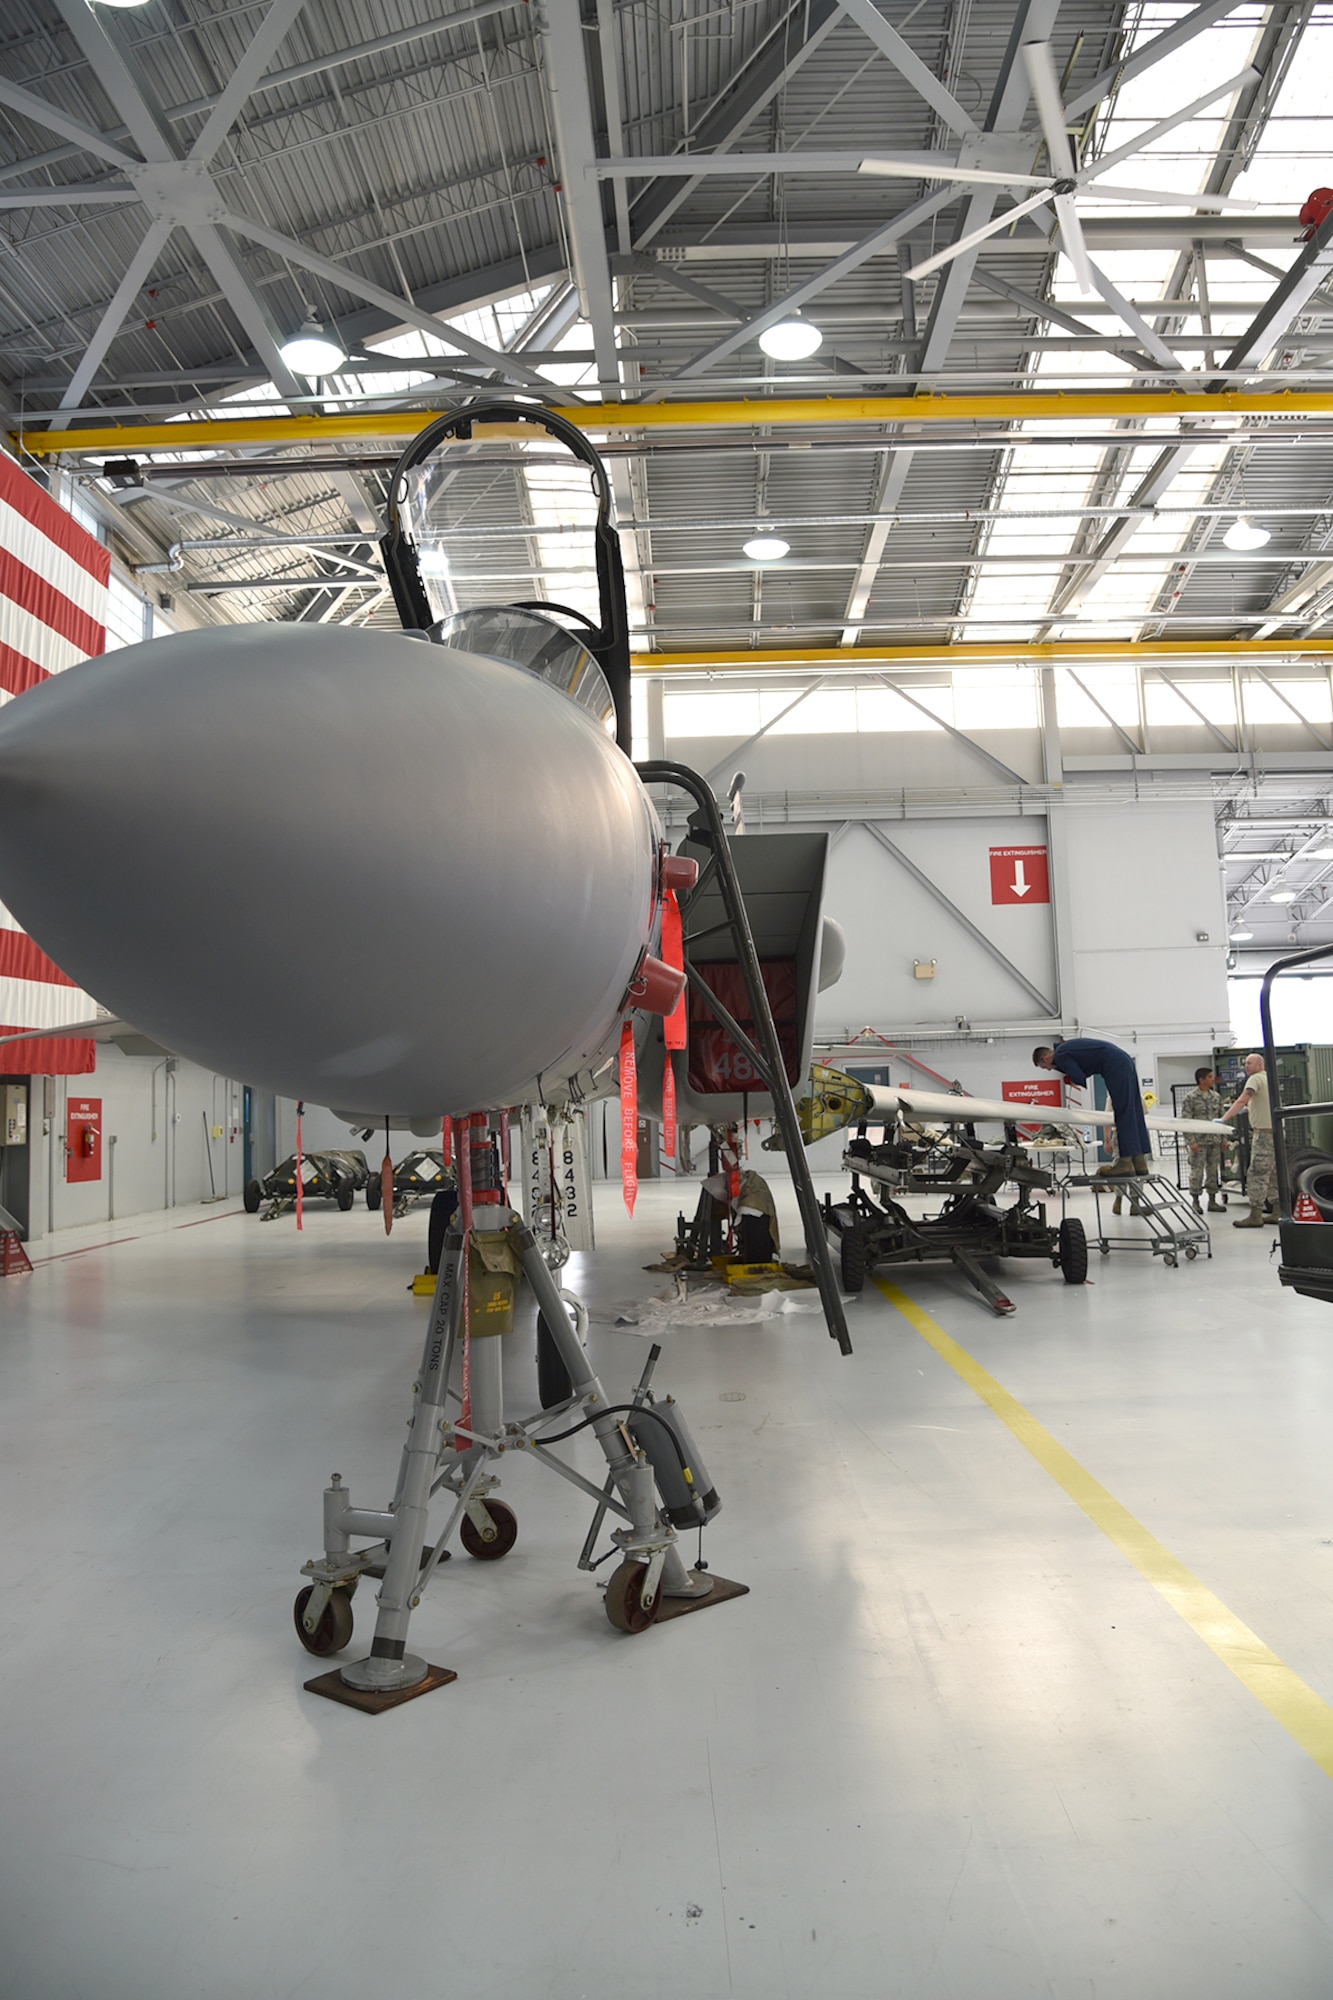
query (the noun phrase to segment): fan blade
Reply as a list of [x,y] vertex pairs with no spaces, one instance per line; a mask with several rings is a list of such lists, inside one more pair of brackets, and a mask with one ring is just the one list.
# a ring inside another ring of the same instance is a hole
[[891,156],[867,156],[860,161],[858,171],[864,175],[900,177],[911,179],[934,179],[965,184],[1040,187],[1049,183],[1049,176],[965,168],[942,161],[939,166],[924,166],[919,162],[895,159]]
[[1072,198],[1068,195],[1055,195],[1054,202],[1063,248],[1073,268],[1080,293],[1089,297],[1094,291],[1094,278],[1080,221]]
[[1060,178],[1073,178],[1076,168],[1067,130],[1059,83],[1049,42],[1023,44],[1022,53],[1045,139],[1053,173]]
[[905,274],[911,280],[918,280],[963,254],[985,240],[1009,227],[1015,220],[1050,201],[1051,191],[1049,187],[1008,209],[1001,215],[908,270]]
[[1196,208],[1217,211],[1232,209],[1251,211],[1257,210],[1261,204],[1253,201],[1192,191],[1173,191],[1111,186],[1096,182],[1091,182],[1078,188],[1079,198],[1103,201],[1121,199],[1152,204],[1159,206]]

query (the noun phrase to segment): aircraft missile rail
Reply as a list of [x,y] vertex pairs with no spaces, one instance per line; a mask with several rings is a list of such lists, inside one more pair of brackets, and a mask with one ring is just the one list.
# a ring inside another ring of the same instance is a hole
[[775,1122],[789,1162],[808,1254],[820,1294],[828,1331],[845,1356],[853,1353],[841,1295],[807,1158],[797,1111],[720,809],[713,793],[700,774],[683,765],[657,760],[635,766],[643,784],[677,785],[694,799],[701,825],[696,832],[705,834],[711,850],[707,874],[716,878],[737,955],[755,1034],[748,1038],[696,970],[686,965],[691,985],[705,996],[718,1021],[750,1058],[769,1085]]

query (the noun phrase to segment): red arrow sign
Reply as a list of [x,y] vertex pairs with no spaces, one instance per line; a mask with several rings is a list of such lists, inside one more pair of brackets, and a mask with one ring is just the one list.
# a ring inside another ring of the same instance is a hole
[[990,865],[991,899],[993,905],[1050,903],[1048,850],[1043,846],[993,847],[989,849]]

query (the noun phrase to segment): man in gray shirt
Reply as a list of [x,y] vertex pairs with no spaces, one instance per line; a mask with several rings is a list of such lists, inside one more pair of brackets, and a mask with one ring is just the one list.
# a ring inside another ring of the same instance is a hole
[[1261,1228],[1265,1226],[1264,1209],[1270,1199],[1276,1200],[1277,1188],[1268,1082],[1263,1055],[1251,1054],[1245,1058],[1245,1084],[1239,1095],[1221,1116],[1230,1121],[1242,1108],[1249,1113],[1251,1133],[1250,1163],[1245,1192],[1250,1206],[1248,1215],[1232,1224],[1239,1228]]
[[[1220,1186],[1224,1139],[1220,1134],[1215,1137],[1194,1134],[1189,1140],[1189,1185],[1194,1210],[1201,1211],[1201,1195],[1206,1177],[1209,1212],[1221,1212]],[[1221,1116],[1221,1095],[1216,1087],[1216,1076],[1211,1067],[1201,1067],[1195,1071],[1195,1086],[1182,1101],[1180,1113],[1182,1118],[1215,1121]]]

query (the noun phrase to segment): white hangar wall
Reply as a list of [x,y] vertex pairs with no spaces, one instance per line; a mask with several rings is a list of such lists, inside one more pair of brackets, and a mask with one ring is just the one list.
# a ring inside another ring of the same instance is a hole
[[[979,745],[1026,781],[1007,788],[974,749],[939,732],[767,737],[731,752],[717,737],[666,742],[666,754],[704,771],[723,793],[734,770],[744,769],[747,833],[823,826],[833,838],[824,909],[842,924],[848,941],[843,977],[817,1001],[816,1038],[835,1065],[878,1068],[891,1081],[941,1087],[906,1058],[975,1094],[997,1097],[1006,1083],[1033,1078],[1032,1046],[1057,1034],[1104,1036],[1135,1053],[1143,1085],[1169,1105],[1171,1087],[1230,1038],[1225,907],[1208,776],[1201,769],[1184,788],[1193,796],[1152,797],[1154,774],[1146,775],[1141,795],[1111,798],[1100,775],[1079,773],[1057,786],[1044,785],[1039,731],[978,733]],[[1049,858],[1050,902],[992,902],[990,849],[1044,846]],[[835,1137],[810,1154],[816,1169],[836,1170],[843,1150]],[[896,1045],[896,1054],[872,1038],[848,1048],[849,1039],[868,1027]],[[781,1155],[758,1155],[761,1171],[781,1173]],[[912,962],[933,960],[934,978],[917,979]]]
[[[101,1045],[93,1073],[50,1079],[53,1116],[44,1118],[44,1078],[35,1075],[30,1082],[28,1166],[29,1228],[32,1241],[64,1228],[117,1220],[149,1211],[196,1205],[213,1194],[238,1198],[242,1182],[241,1087],[183,1060],[126,1055],[112,1045]],[[83,1097],[102,1101],[102,1172],[98,1180],[67,1181],[65,1143],[68,1103]]]

